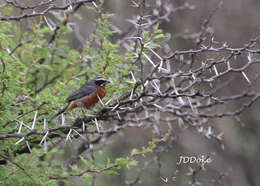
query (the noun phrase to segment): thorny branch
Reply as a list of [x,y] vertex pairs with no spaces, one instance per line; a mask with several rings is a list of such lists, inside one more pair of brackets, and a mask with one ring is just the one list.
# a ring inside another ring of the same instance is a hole
[[[42,143],[63,137],[56,133],[59,131],[66,135],[66,141],[72,138],[82,138],[84,142],[84,136],[95,136],[90,139],[80,147],[74,157],[70,162],[72,164],[84,151],[89,149],[89,145],[100,143],[105,139],[117,133],[121,130],[130,127],[154,127],[158,135],[160,134],[159,124],[164,123],[171,124],[176,122],[180,126],[186,125],[186,126],[209,139],[215,139],[222,145],[222,134],[215,130],[213,126],[209,125],[209,120],[224,117],[231,117],[238,116],[260,99],[260,93],[252,89],[257,77],[249,76],[247,72],[255,66],[259,66],[260,59],[256,57],[260,52],[260,35],[253,39],[243,46],[236,48],[230,46],[226,43],[216,42],[211,34],[204,40],[200,39],[201,35],[196,36],[199,40],[198,47],[188,50],[179,50],[168,52],[165,48],[170,48],[167,43],[167,38],[160,44],[162,49],[154,49],[148,45],[151,43],[145,41],[144,36],[145,31],[152,33],[155,25],[169,19],[177,10],[190,9],[195,8],[191,5],[185,4],[179,7],[174,7],[169,3],[157,5],[160,10],[156,15],[145,15],[152,12],[146,11],[145,0],[141,1],[133,1],[134,6],[139,9],[139,15],[134,19],[129,21],[135,29],[129,32],[127,36],[118,41],[125,50],[130,50],[134,52],[135,63],[140,64],[141,71],[141,75],[136,72],[132,72],[132,79],[133,89],[118,98],[112,98],[111,103],[105,103],[101,109],[92,116],[77,117],[73,116],[69,120],[68,124],[55,127],[42,130],[30,127],[28,123],[22,123],[20,120],[23,116],[35,111],[38,111],[44,103],[35,109],[22,114],[18,117],[5,123],[4,127],[13,122],[18,122],[20,127],[26,127],[27,132],[23,133],[19,132],[13,133],[0,134],[0,140],[6,140],[10,138],[18,138],[17,144],[22,142],[27,142],[31,145]],[[94,2],[90,0],[73,1],[67,4],[61,6],[55,5],[53,0],[47,1],[36,5],[28,6],[19,4],[15,1],[6,0],[7,4],[22,10],[32,10],[42,6],[48,5],[46,9],[40,12],[26,13],[16,16],[0,17],[0,20],[5,21],[13,20],[18,21],[29,17],[42,16],[52,10],[66,10],[72,6],[73,8],[61,25],[66,25],[70,15],[77,11],[79,7],[85,3]],[[244,82],[249,84],[244,86],[247,91],[241,91],[231,95],[223,95],[217,91],[230,85],[229,78],[233,78],[234,73],[238,74]],[[94,123],[99,126],[101,122],[112,124],[104,129],[88,129],[88,126]],[[95,173],[101,173],[109,168],[105,168],[101,170],[96,170],[88,169],[78,174],[72,174],[69,176],[81,176],[86,173],[90,172]],[[126,184],[133,185],[139,181],[142,170],[141,168],[136,178],[132,181]],[[57,26],[49,42],[50,45],[55,39],[60,26]],[[17,153],[29,152],[27,143],[22,146]],[[28,140],[30,136],[41,136],[43,140]],[[233,103],[237,103],[237,107],[233,110],[228,106]],[[21,43],[11,51],[10,55],[23,44]],[[213,54],[218,57],[207,58],[207,54]],[[56,79],[43,86],[44,89]],[[202,26],[209,27],[209,21]],[[219,108],[224,108],[223,106],[227,106],[220,113]],[[166,117],[161,117],[159,113],[164,113]],[[53,177],[49,176],[50,179],[60,179],[57,177]],[[3,68],[6,64],[1,60]],[[193,61],[194,57],[201,59]],[[196,182],[194,172],[193,181]],[[190,66],[191,62],[196,64]],[[146,73],[144,69],[148,69]],[[227,81],[227,84],[222,81]]]
[[85,3],[89,3],[94,1],[96,0],[83,0],[73,1],[67,4],[61,6],[53,4],[54,0],[47,1],[33,6],[26,6],[20,5],[16,3],[13,1],[6,0],[6,3],[11,5],[22,10],[34,9],[39,7],[48,5],[48,6],[45,10],[38,12],[34,11],[31,13],[23,13],[22,15],[5,17],[6,16],[2,16],[1,15],[0,20],[5,21],[10,21],[14,20],[15,21],[19,21],[19,20],[33,17],[42,16],[46,14],[52,10],[66,10],[70,7],[76,7]]
[[[213,43],[196,50],[176,51],[167,57],[162,57],[150,48],[146,48],[142,40],[143,39],[137,39],[141,41],[140,51],[137,55],[137,62],[143,54],[143,48],[152,51],[151,55],[159,56],[157,60],[151,60],[157,65],[152,67],[149,74],[141,81],[136,81],[133,90],[120,98],[116,103],[110,105],[106,105],[95,115],[91,117],[78,118],[70,125],[56,127],[48,129],[49,134],[47,138],[57,137],[57,135],[53,135],[52,133],[59,130],[65,132],[71,129],[79,129],[83,122],[86,124],[94,119],[107,121],[110,120],[116,120],[120,123],[121,127],[117,126],[112,129],[98,132],[100,135],[114,133],[123,126],[122,123],[126,123],[130,121],[136,123],[143,121],[148,120],[151,115],[149,114],[143,119],[140,118],[135,120],[131,118],[133,113],[137,111],[144,111],[148,109],[151,113],[155,113],[159,111],[172,113],[177,117],[184,118],[192,124],[194,120],[199,120],[203,118],[213,118],[238,115],[243,111],[254,103],[259,97],[259,93],[252,92],[239,94],[223,98],[214,97],[214,92],[210,94],[205,93],[204,90],[195,91],[195,86],[203,82],[208,83],[214,82],[218,79],[233,72],[238,72],[242,74],[248,67],[259,62],[260,60],[256,59],[251,59],[244,66],[235,69],[230,66],[230,62],[236,55],[240,55],[243,53],[248,53],[248,55],[252,55],[256,53],[260,53],[260,49],[255,49],[259,43],[260,35],[255,39],[253,39],[243,47],[237,48],[232,48],[224,44],[220,47],[215,47]],[[227,52],[231,55],[219,61],[212,60],[201,63],[200,67],[186,71],[173,72],[172,69],[163,69],[162,67],[158,71],[158,65],[163,66],[159,63],[169,63],[180,56],[199,55],[210,52],[220,53],[220,55],[223,51]],[[252,98],[240,108],[233,112],[217,113],[208,113],[203,111],[203,110],[215,107],[233,100],[245,98],[246,97]],[[0,134],[0,140],[8,138],[27,138],[31,135],[45,135],[47,131],[39,131],[33,130],[23,134]],[[214,66],[221,64],[227,64],[227,69],[221,72],[216,72],[208,77],[202,74],[208,71],[210,72]],[[178,87],[174,82],[174,79],[179,79],[190,83],[186,86],[182,86]],[[159,84],[163,79],[169,84],[167,89],[161,91]],[[141,85],[146,86],[149,91],[141,92],[136,91]],[[91,1],[78,1],[72,5],[79,5],[82,3],[89,2]],[[160,102],[163,102],[167,100],[169,104],[163,106]],[[34,7],[21,7],[21,9],[33,9]],[[199,103],[205,100],[208,100],[209,104]],[[118,117],[118,114],[126,116],[123,119]],[[33,111],[31,111],[21,115],[18,119]],[[95,133],[98,131],[87,131],[87,133]],[[148,63],[145,65],[149,65],[151,59],[147,59]],[[70,5],[66,5],[61,9],[65,9]],[[137,38],[142,38],[141,32]],[[127,38],[136,38],[136,36],[131,36]],[[129,39],[124,41],[128,43]],[[80,133],[84,133],[84,131],[79,131]],[[151,18],[143,18],[148,20]],[[138,28],[140,31],[140,24]],[[189,112],[186,111],[190,108]],[[19,44],[16,48],[20,46]]]

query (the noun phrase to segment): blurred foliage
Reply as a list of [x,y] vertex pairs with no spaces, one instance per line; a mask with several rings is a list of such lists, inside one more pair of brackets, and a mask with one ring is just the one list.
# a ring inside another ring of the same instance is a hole
[[[25,30],[15,22],[0,22],[0,72],[0,88],[1,92],[0,103],[0,133],[15,133],[19,128],[19,123],[21,121],[30,126],[36,110],[38,112],[35,130],[43,130],[43,119],[47,120],[59,110],[64,105],[64,101],[71,91],[80,87],[87,79],[91,79],[100,76],[111,79],[113,83],[107,87],[107,95],[123,95],[131,90],[133,85],[129,83],[132,79],[130,73],[132,71],[139,71],[132,51],[126,51],[123,53],[119,51],[119,45],[111,42],[111,37],[118,32],[111,29],[113,25],[109,22],[113,14],[105,13],[101,4],[98,9],[91,7],[87,7],[89,11],[94,12],[97,17],[96,21],[97,27],[96,31],[90,35],[81,52],[71,48],[68,42],[68,38],[72,31],[64,25],[60,25],[53,42],[49,44],[49,39],[54,33],[46,24],[42,16],[31,20],[31,25]],[[57,185],[60,181],[69,186],[73,180],[71,177],[80,177],[82,181],[89,182],[92,177],[90,173],[102,173],[115,176],[119,174],[117,170],[123,167],[132,168],[130,167],[139,165],[134,156],[152,153],[158,141],[154,140],[149,145],[140,150],[133,149],[131,155],[127,157],[118,157],[112,163],[109,159],[102,161],[108,157],[103,157],[99,163],[94,163],[91,159],[79,158],[83,165],[81,167],[73,166],[70,167],[71,171],[67,169],[62,161],[58,161],[54,157],[63,151],[61,149],[53,148],[46,155],[40,145],[32,147],[32,154],[23,154],[19,155],[14,153],[21,148],[24,141],[16,145],[17,139],[12,138],[0,141],[0,154],[2,158],[7,160],[7,165],[0,165],[0,183],[6,185]],[[150,41],[162,39],[164,37],[162,30],[158,29],[158,24],[155,33],[144,32],[145,43],[152,48],[160,47]],[[13,10],[9,8],[4,8],[1,13],[4,15],[11,15]],[[30,136],[28,141],[40,141],[41,139],[37,136]],[[54,127],[57,123],[48,123],[48,127]],[[23,133],[28,132],[25,126],[21,132]],[[39,160],[44,156],[44,161]],[[97,43],[101,46],[97,48]],[[108,96],[105,101],[109,100]]]

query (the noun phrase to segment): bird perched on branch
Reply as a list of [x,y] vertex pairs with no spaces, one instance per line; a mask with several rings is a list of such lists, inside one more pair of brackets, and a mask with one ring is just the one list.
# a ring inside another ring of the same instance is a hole
[[96,78],[87,82],[79,89],[74,92],[69,96],[67,97],[66,102],[68,103],[66,107],[65,107],[61,110],[48,121],[50,122],[58,116],[63,113],[67,110],[70,110],[75,108],[80,107],[90,108],[94,106],[98,103],[99,99],[102,99],[106,94],[106,90],[105,88],[106,84],[110,82],[110,81],[107,80],[102,78]]

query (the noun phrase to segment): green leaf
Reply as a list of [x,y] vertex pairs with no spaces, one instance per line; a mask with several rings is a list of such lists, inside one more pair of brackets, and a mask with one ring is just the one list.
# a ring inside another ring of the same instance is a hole
[[159,34],[155,36],[154,39],[158,39],[165,38],[165,35],[163,34]]
[[80,156],[80,159],[84,165],[88,165],[88,163],[86,159],[84,157]]
[[119,173],[113,170],[107,170],[103,172],[104,174],[109,175],[114,175],[116,176],[121,175]]
[[133,150],[132,148],[131,156],[133,156],[139,154],[140,152],[138,149],[134,148]]
[[138,161],[134,160],[136,159],[132,159],[128,162],[128,166],[137,166],[138,165]]
[[127,164],[127,159],[125,158],[118,158],[114,161],[117,163],[122,166],[126,166]]

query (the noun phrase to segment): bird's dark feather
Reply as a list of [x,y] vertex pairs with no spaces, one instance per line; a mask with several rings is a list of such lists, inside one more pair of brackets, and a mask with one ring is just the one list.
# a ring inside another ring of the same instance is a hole
[[94,80],[92,80],[88,82],[84,85],[78,90],[74,92],[69,96],[67,97],[66,102],[68,102],[68,103],[82,98],[91,94],[95,92],[96,92],[96,86]]

